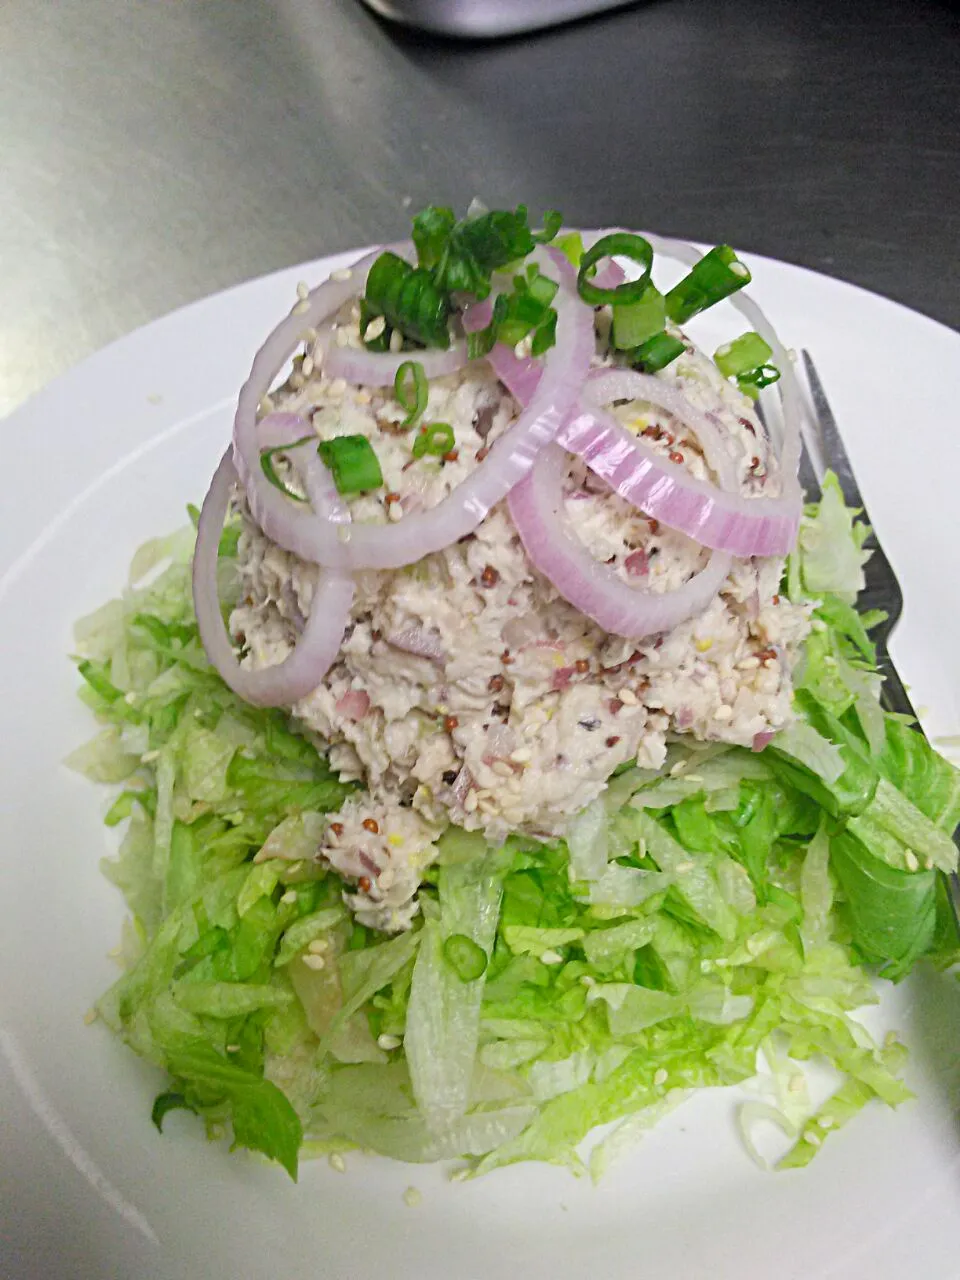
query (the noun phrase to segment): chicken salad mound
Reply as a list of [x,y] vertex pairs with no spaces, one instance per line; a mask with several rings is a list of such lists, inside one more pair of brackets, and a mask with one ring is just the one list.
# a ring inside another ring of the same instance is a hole
[[[361,922],[388,931],[409,927],[422,874],[436,855],[435,840],[451,822],[500,843],[512,830],[545,839],[564,835],[571,818],[602,793],[613,770],[629,764],[653,771],[662,765],[671,735],[747,746],[760,745],[791,720],[791,669],[808,629],[809,607],[778,596],[784,561],[776,557],[736,559],[720,591],[704,611],[668,632],[636,641],[607,633],[568,602],[532,567],[502,502],[467,537],[405,569],[357,574],[357,592],[338,658],[318,688],[293,706],[293,716],[329,746],[331,765],[365,787],[328,826],[318,854],[352,884],[347,900]],[[413,459],[399,426],[404,412],[389,393],[325,378],[308,350],[265,409],[301,415],[322,441],[360,433],[373,443],[383,472],[383,488],[350,501],[353,521],[394,522],[443,499],[473,470],[518,415],[517,404],[489,368],[475,365],[430,383],[427,416],[451,424],[457,448],[444,458]],[[627,504],[571,456],[564,499],[565,513],[581,542],[628,583],[653,592],[674,590],[702,567],[707,553],[699,544]],[[309,613],[318,571],[265,537],[241,497],[240,600],[229,624],[252,669],[272,666],[289,655]],[[711,361],[689,345],[682,358],[660,376],[712,419],[736,468],[737,483],[745,497],[779,494],[777,461],[750,400],[719,375]],[[669,413],[647,402],[629,401],[615,405],[616,418],[629,430],[698,478],[713,478],[697,437]],[[358,342],[355,308],[332,331]],[[600,336],[596,364],[610,363]]]

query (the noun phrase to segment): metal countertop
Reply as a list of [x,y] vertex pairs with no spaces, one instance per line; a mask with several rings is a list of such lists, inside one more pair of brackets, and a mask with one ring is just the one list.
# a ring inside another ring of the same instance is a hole
[[439,202],[558,206],[570,223],[640,225],[691,238],[718,240],[843,276],[960,328],[960,294],[956,282],[960,179],[960,22],[941,0],[876,0],[868,5],[842,0],[659,0],[551,31],[494,44],[444,41],[389,27],[354,0],[6,0],[0,20],[0,415],[100,346],[158,315],[225,286],[306,258],[404,233],[409,208]]

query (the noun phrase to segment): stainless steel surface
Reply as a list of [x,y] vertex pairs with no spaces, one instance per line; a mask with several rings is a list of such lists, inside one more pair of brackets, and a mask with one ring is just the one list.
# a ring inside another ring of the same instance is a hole
[[[917,732],[923,732],[906,689],[889,654],[889,641],[903,610],[904,599],[899,582],[878,537],[873,526],[865,545],[871,553],[865,567],[865,585],[857,600],[858,610],[864,614],[877,610],[885,616],[870,631],[877,650],[877,666],[883,677],[881,699],[887,710],[910,717],[914,721]],[[805,350],[802,355],[814,411],[813,425],[816,430],[819,462],[814,463],[810,452],[804,448],[806,473],[817,470],[817,492],[825,469],[830,469],[837,477],[847,506],[859,509],[862,521],[870,525],[870,519],[835,417],[811,356]],[[954,872],[944,878],[954,921],[960,931],[960,877]],[[812,499],[818,495],[805,485],[807,496]],[[960,827],[953,835],[960,848]]]
[[205,294],[286,264],[403,232],[409,207],[439,200],[559,206],[569,222],[643,224],[692,238],[722,240],[842,275],[960,326],[955,270],[960,180],[960,25],[942,0],[874,0],[867,6],[840,0],[672,0],[642,4],[531,37],[480,45],[433,40],[383,23],[356,0],[5,0],[0,9],[0,415],[69,365],[145,321]]
[[404,24],[438,33],[475,38],[489,38],[535,30],[573,20],[625,5],[632,0],[363,0],[376,12],[387,18]]

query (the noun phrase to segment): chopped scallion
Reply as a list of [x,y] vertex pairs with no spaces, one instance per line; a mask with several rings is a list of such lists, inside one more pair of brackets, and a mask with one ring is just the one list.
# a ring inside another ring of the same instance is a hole
[[544,210],[543,221],[543,229],[533,233],[533,238],[537,243],[546,244],[554,240],[562,226],[562,215],[556,210]]
[[654,373],[670,364],[685,350],[685,343],[664,331],[650,338],[630,353],[630,362],[645,372]]
[[369,491],[380,487],[384,482],[378,458],[369,440],[363,434],[336,436],[331,440],[320,443],[318,451],[322,460],[331,472],[338,492],[345,495]]
[[666,307],[669,318],[678,325],[686,323],[689,319],[747,285],[751,279],[749,270],[737,257],[735,252],[729,245],[720,245],[705,254],[686,276],[666,296]]
[[455,435],[451,425],[444,423],[435,423],[420,428],[413,445],[412,452],[414,458],[421,458],[426,455],[441,457],[453,449],[455,442]]
[[780,371],[776,366],[765,364],[755,369],[737,376],[736,381],[741,391],[753,400],[757,400],[760,390],[780,379]]
[[376,259],[368,274],[364,301],[371,315],[382,315],[391,329],[398,329],[407,337],[424,345],[447,349],[450,342],[448,323],[450,304],[448,296],[437,287],[429,271],[414,267],[393,253],[385,252]]
[[480,945],[466,935],[457,933],[446,937],[443,946],[443,954],[445,960],[463,982],[478,980],[484,973],[487,967],[488,959],[486,953]]
[[[647,240],[640,236],[624,232],[615,232],[600,238],[581,258],[577,282],[578,291],[582,299],[589,304],[595,306],[636,302],[641,299],[650,280],[653,258],[653,249]],[[637,263],[642,270],[638,279],[626,281],[615,288],[601,288],[592,283],[592,277],[596,274],[597,264],[603,259],[616,256],[625,257]]]
[[584,252],[582,236],[579,232],[571,232],[557,237],[554,241],[554,247],[561,251],[575,269],[579,267]]
[[767,363],[772,355],[772,350],[766,341],[757,332],[749,331],[741,335],[733,341],[718,348],[714,355],[714,360],[721,373],[728,378],[748,373]]
[[261,450],[260,455],[261,468],[269,482],[288,497],[297,502],[307,502],[306,498],[289,488],[277,473],[274,461],[274,456],[286,453],[293,449],[316,440],[315,435],[308,435],[290,443]]
[[635,302],[613,305],[612,339],[614,347],[621,350],[633,349],[664,330],[666,315],[664,297],[654,285],[648,284],[641,298]]
[[395,398],[407,415],[400,424],[405,429],[415,425],[426,409],[428,400],[428,384],[423,365],[416,361],[406,361],[398,367],[394,383]]

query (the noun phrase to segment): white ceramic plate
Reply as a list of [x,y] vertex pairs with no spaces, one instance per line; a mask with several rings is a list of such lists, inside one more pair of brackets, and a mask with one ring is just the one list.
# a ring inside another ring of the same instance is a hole
[[[960,1142],[955,1105],[960,1098],[960,987],[929,974],[887,991],[875,1024],[901,1026],[913,1051],[908,1077],[919,1098],[894,1113],[876,1104],[830,1141],[809,1170],[781,1175],[761,1174],[739,1147],[729,1094],[699,1096],[669,1117],[597,1189],[557,1169],[522,1165],[470,1184],[450,1185],[440,1170],[350,1156],[345,1177],[321,1163],[304,1167],[298,1187],[278,1171],[205,1142],[191,1118],[174,1114],[160,1138],[149,1121],[154,1075],[100,1026],[85,1027],[82,1014],[116,974],[105,953],[116,941],[123,910],[117,894],[99,875],[104,795],[59,764],[92,730],[68,660],[72,621],[119,590],[132,550],[150,536],[179,527],[187,500],[199,500],[229,433],[231,404],[258,342],[292,301],[297,279],[317,280],[344,257],[272,275],[189,307],[124,339],[59,380],[0,426],[6,482],[0,525],[3,763],[0,780],[0,1273],[9,1279],[133,1280],[211,1277],[372,1277],[387,1274],[442,1280],[521,1275],[527,1280],[649,1278],[895,1280],[960,1276]],[[866,497],[908,601],[893,652],[931,735],[956,735],[960,729],[960,554],[955,511],[960,458],[960,335],[896,305],[834,280],[758,257],[753,290],[789,344],[811,348],[832,400]],[[402,1193],[411,1184],[423,1193],[419,1208],[406,1207]]]

